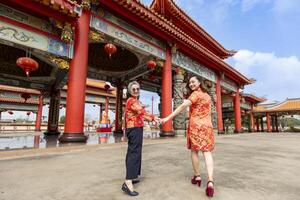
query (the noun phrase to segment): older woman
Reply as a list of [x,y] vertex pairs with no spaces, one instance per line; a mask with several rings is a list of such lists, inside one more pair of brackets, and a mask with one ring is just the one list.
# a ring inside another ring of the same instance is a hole
[[126,158],[126,179],[122,186],[122,190],[131,196],[136,196],[140,193],[134,191],[133,184],[138,183],[137,177],[141,174],[141,158],[143,138],[143,131],[144,119],[151,121],[157,120],[159,119],[148,113],[147,113],[138,98],[140,94],[140,86],[138,82],[134,81],[128,84],[128,92],[130,97],[127,99],[125,111],[125,117],[126,135],[128,139],[128,146]]
[[162,124],[171,119],[185,109],[185,108],[190,107],[190,116],[188,129],[187,134],[187,148],[191,150],[191,156],[192,164],[194,171],[194,175],[191,180],[192,184],[196,184],[200,187],[201,183],[201,179],[200,175],[199,164],[198,152],[201,151],[203,155],[205,160],[206,168],[208,179],[206,190],[206,196],[212,197],[214,193],[213,170],[213,158],[211,153],[214,148],[215,144],[211,116],[211,97],[207,94],[205,86],[201,83],[199,78],[193,75],[189,80],[189,88],[192,92],[187,100],[185,100],[172,114],[161,120]]

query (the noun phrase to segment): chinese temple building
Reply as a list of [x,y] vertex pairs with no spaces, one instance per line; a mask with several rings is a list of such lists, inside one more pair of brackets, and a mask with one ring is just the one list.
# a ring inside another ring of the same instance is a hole
[[[39,90],[10,86],[0,85],[0,115],[6,112],[12,116],[14,111],[25,111],[28,116],[32,113],[36,115],[36,119],[35,130],[40,132],[41,128],[41,123],[42,111],[43,105],[50,105],[50,98],[48,97],[43,98],[46,94],[42,94]],[[85,103],[93,104],[94,107],[99,105],[99,114],[95,112],[95,115],[99,116],[99,123],[102,119],[103,110],[107,114],[109,110],[114,111],[116,102],[116,89],[112,87],[108,90],[106,88],[106,82],[102,81],[87,79],[86,84],[86,94]],[[67,86],[64,86],[60,92],[60,99],[57,105],[61,109],[66,106]],[[48,128],[51,126],[57,129],[58,124],[53,124],[54,122],[58,122],[58,120],[53,120],[51,119],[48,121],[53,123],[48,124]],[[54,116],[53,113],[48,113],[48,116]],[[58,119],[59,112],[55,114]],[[53,134],[53,130],[51,133]],[[58,109],[55,110],[59,111]],[[59,132],[56,133],[59,134]]]
[[[278,132],[279,130],[278,126],[279,128],[278,118],[287,115],[300,115],[300,98],[293,98],[289,99],[286,99],[285,101],[277,103],[274,103],[260,104],[254,107],[253,112],[254,116],[256,120],[256,131],[260,131],[265,132],[263,131],[272,132]],[[263,118],[265,117],[266,119],[266,130],[264,127],[264,123]]]
[[[178,7],[173,0],[154,0],[148,8],[138,0],[108,0],[104,1],[96,0],[8,0],[0,2],[0,84],[37,90],[50,100],[49,125],[47,134],[57,134],[57,130],[50,125],[57,122],[57,112],[63,88],[67,83],[66,104],[66,119],[64,133],[59,137],[60,142],[85,142],[87,138],[83,133],[84,115],[84,105],[86,101],[87,78],[108,81],[116,88],[116,133],[122,133],[122,114],[123,90],[130,81],[139,80],[142,89],[157,93],[161,97],[160,110],[162,117],[167,116],[183,101],[183,95],[187,77],[191,75],[196,75],[211,85],[210,95],[214,102],[212,110],[215,127],[220,134],[224,131],[223,122],[223,98],[231,98],[235,123],[235,132],[242,132],[241,120],[242,118],[240,89],[253,82],[223,60],[234,55],[235,51],[227,50]],[[185,115],[182,114],[162,126],[160,136],[173,136],[177,134],[182,134],[185,130]]]

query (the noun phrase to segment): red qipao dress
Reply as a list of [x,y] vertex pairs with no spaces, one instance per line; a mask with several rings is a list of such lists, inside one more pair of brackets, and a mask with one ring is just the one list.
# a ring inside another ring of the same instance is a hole
[[192,104],[190,107],[190,113],[189,124],[187,132],[187,148],[193,150],[198,151],[202,151],[204,152],[213,150],[215,145],[214,137],[213,128],[211,117],[211,100],[210,96],[199,88],[198,90],[193,91],[188,100],[190,100]]

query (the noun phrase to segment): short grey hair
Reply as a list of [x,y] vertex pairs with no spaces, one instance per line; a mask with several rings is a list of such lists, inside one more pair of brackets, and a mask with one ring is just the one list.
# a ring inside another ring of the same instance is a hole
[[127,87],[129,93],[131,93],[132,86],[134,85],[138,85],[140,88],[140,85],[137,81],[133,81],[129,83]]

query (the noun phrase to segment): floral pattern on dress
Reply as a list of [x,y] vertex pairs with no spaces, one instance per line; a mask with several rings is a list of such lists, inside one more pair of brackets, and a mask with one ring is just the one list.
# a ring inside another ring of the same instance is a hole
[[146,111],[139,100],[138,99],[134,97],[129,97],[126,103],[125,112],[125,114],[126,128],[141,127],[143,127],[144,123],[144,119],[146,119],[148,121],[153,121],[155,116],[147,112]]
[[211,117],[211,100],[210,96],[206,93],[202,92],[200,88],[192,93],[188,99],[190,100],[192,104],[190,107],[190,116],[188,129],[187,134],[187,145],[188,149],[191,149],[197,151],[212,151],[215,145],[213,129]]

